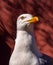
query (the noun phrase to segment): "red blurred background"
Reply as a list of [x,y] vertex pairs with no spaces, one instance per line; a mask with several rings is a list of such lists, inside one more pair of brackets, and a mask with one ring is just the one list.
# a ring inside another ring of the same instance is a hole
[[8,65],[8,62],[12,51],[14,47],[15,40],[16,36],[16,23],[17,17],[21,14],[25,13],[29,13],[33,15],[35,15],[39,17],[39,22],[37,24],[36,23],[34,28],[35,38],[37,42],[38,47],[42,53],[46,54],[47,55],[52,58],[53,58],[53,0],[0,0],[0,53],[1,51],[0,55],[1,59],[0,57],[0,65]]

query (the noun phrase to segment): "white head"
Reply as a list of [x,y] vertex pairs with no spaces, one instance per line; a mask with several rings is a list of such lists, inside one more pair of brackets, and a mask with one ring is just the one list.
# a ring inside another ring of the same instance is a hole
[[[17,20],[17,29],[20,30],[24,30],[31,29],[33,27],[33,23],[31,23],[31,19],[33,22],[32,18],[34,17],[30,14],[23,14],[19,16]],[[30,20],[30,21],[29,22],[29,20]]]

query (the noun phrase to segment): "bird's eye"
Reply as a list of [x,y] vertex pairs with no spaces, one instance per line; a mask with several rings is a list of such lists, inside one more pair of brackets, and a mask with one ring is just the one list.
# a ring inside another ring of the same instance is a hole
[[23,16],[19,18],[23,19],[22,20],[26,18],[26,17]]

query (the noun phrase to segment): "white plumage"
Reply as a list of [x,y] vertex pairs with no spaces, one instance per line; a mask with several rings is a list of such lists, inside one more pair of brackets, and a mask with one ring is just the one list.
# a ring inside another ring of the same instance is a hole
[[28,20],[32,19],[32,15],[30,14],[23,14],[19,16],[17,20],[17,36],[16,37],[14,50],[11,56],[9,63],[9,65],[39,65],[39,60],[37,59],[41,56],[43,55],[39,52],[39,51],[36,44],[34,35],[33,30],[33,23],[28,22]]

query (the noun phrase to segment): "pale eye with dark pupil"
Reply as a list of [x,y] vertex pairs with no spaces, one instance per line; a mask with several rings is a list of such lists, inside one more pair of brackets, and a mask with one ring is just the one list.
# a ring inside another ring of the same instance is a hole
[[21,18],[22,20],[26,18],[27,17],[22,16]]

